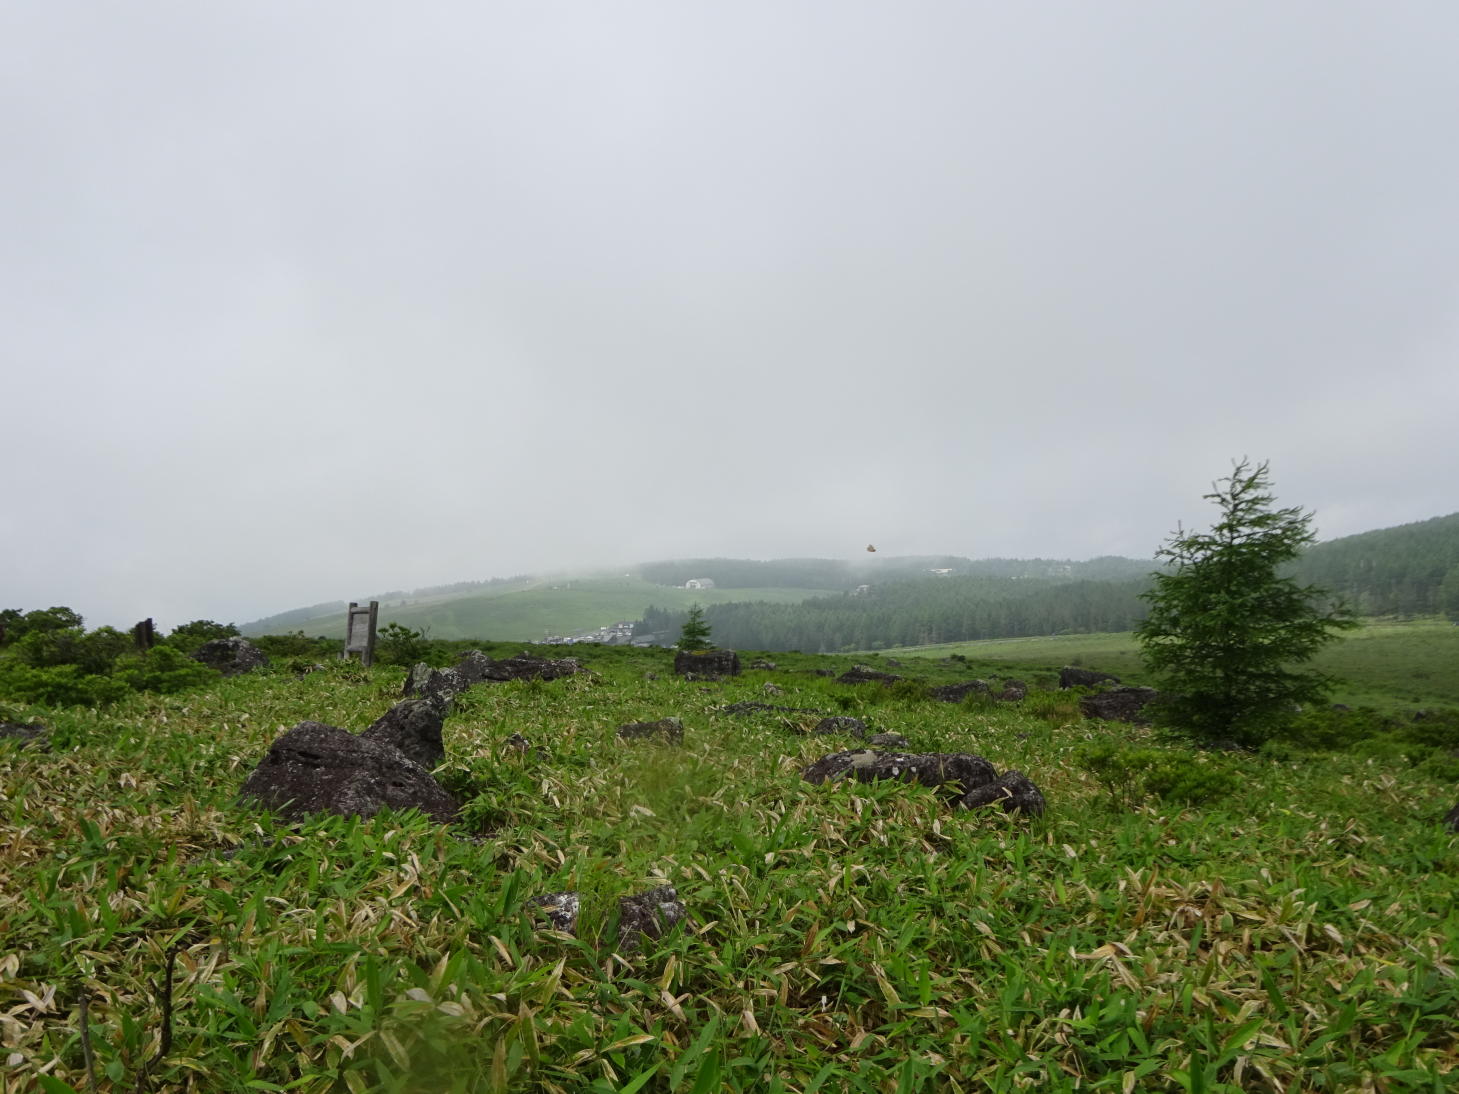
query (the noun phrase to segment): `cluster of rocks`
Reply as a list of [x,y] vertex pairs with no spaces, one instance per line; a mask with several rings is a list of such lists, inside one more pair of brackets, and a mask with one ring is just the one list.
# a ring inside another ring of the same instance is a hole
[[536,657],[524,652],[507,659],[494,659],[478,650],[469,651],[451,668],[437,669],[423,663],[415,665],[408,674],[404,687],[405,698],[416,697],[430,700],[447,711],[455,697],[476,684],[520,680],[551,680],[584,672],[584,668],[576,658],[551,659]]
[[[671,886],[659,886],[638,894],[620,898],[618,902],[619,921],[617,951],[626,955],[639,949],[642,939],[658,940],[674,926],[693,923],[675,888]],[[528,902],[528,909],[545,917],[552,930],[575,936],[582,903],[581,894],[572,891],[545,894]]]
[[912,753],[896,751],[861,750],[830,753],[806,767],[802,773],[804,779],[814,784],[850,778],[860,782],[872,782],[888,779],[915,783],[936,789],[951,801],[965,808],[997,805],[1006,812],[1037,816],[1045,811],[1045,801],[1041,792],[1021,771],[1010,770],[1000,775],[988,760],[970,753]]

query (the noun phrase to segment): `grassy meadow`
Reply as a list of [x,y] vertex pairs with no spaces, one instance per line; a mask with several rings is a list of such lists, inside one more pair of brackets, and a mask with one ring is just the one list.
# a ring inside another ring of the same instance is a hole
[[[1332,701],[1384,710],[1408,710],[1433,706],[1459,706],[1459,626],[1439,618],[1404,621],[1364,620],[1358,629],[1340,634],[1337,640],[1313,659],[1311,666],[1338,679]],[[1133,635],[1128,633],[1067,635],[968,642],[885,651],[890,657],[945,657],[959,653],[972,663],[996,671],[1048,673],[1068,664],[1100,669],[1133,683],[1148,682]]]
[[[639,619],[650,605],[671,610],[685,610],[695,603],[704,605],[741,601],[790,603],[825,594],[824,590],[776,587],[693,590],[654,584],[632,576],[533,580],[527,587],[510,586],[478,592],[422,598],[387,599],[379,604],[380,626],[392,622],[424,631],[432,638],[457,640],[489,635],[495,640],[533,642],[547,635],[568,635],[588,631],[615,621]],[[290,622],[288,629],[311,635],[341,635],[346,631],[343,611]],[[244,629],[245,634],[271,633],[252,624]]]
[[[234,804],[240,784],[280,730],[306,718],[361,730],[398,698],[404,670],[339,663],[302,677],[282,666],[172,697],[136,695],[106,710],[3,707],[1,716],[51,725],[50,752],[0,743],[0,1089],[11,1091],[459,1091],[608,1092],[819,1091],[1450,1091],[1459,1083],[1459,839],[1438,822],[1455,800],[1459,766],[1385,750],[1208,755],[1154,742],[1144,729],[1084,721],[1074,694],[1034,690],[1022,704],[930,702],[917,686],[843,686],[810,671],[852,659],[770,654],[780,667],[712,684],[674,679],[668,651],[575,647],[594,675],[473,687],[445,723],[446,757],[436,776],[466,803],[461,824],[443,829],[414,814],[282,824]],[[954,810],[917,785],[808,785],[802,766],[854,740],[808,735],[810,714],[726,715],[721,707],[743,699],[854,715],[924,751],[972,751],[1033,778],[1050,803],[1041,819]],[[616,899],[662,884],[675,886],[693,924],[629,953],[616,945]],[[571,888],[584,897],[577,937],[545,930],[530,898]],[[1178,773],[1183,790],[1088,763],[1097,751],[1126,750]],[[682,746],[618,740],[617,725],[674,715],[685,723]],[[940,683],[972,675],[957,663],[907,660],[902,671]],[[533,742],[525,754],[503,743],[514,732]],[[1094,637],[1083,662],[1107,667]]]

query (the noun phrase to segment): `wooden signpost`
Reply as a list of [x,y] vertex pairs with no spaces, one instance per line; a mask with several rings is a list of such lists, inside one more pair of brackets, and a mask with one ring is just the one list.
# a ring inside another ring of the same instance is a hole
[[368,606],[361,606],[354,602],[349,603],[347,618],[347,633],[342,657],[346,659],[353,653],[360,653],[362,666],[368,667],[372,665],[376,636],[376,628],[378,612],[378,601],[370,601]]

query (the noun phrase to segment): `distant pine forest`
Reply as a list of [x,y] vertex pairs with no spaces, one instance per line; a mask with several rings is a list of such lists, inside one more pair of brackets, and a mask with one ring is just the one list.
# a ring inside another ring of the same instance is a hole
[[[733,648],[826,652],[1058,634],[1128,631],[1140,621],[1153,563],[1116,557],[1077,562],[996,559],[976,561],[948,556],[850,563],[816,559],[765,561],[702,559],[648,564],[639,569],[645,579],[670,586],[708,578],[716,588],[765,588],[783,585],[837,591],[797,603],[732,602],[706,606],[705,616],[717,644]],[[1459,621],[1459,518],[1459,513],[1314,545],[1294,567],[1293,577],[1304,585],[1317,585],[1358,615],[1412,617],[1444,613]],[[683,622],[684,611],[649,607],[634,632],[672,642]]]

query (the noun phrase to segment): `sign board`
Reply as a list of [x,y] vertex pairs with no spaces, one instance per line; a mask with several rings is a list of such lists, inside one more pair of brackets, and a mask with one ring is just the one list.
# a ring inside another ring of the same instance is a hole
[[343,657],[347,658],[354,653],[360,653],[362,665],[367,667],[372,664],[375,643],[378,612],[378,601],[370,601],[367,607],[350,602],[347,615],[347,629]]

